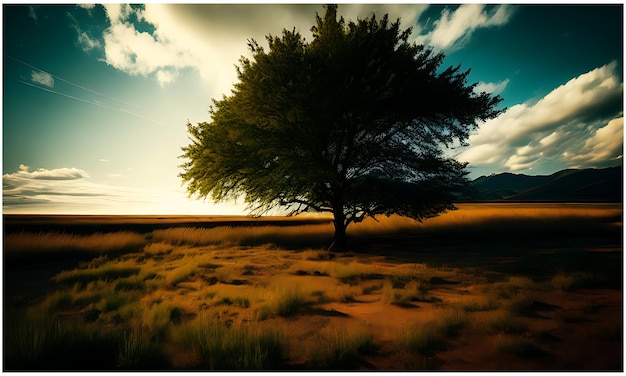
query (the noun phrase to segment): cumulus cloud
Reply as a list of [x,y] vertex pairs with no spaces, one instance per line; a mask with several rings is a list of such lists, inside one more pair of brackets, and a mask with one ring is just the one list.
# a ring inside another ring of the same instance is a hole
[[594,166],[600,164],[610,163],[621,159],[623,153],[624,117],[610,120],[607,125],[596,130],[590,138],[586,140],[578,154],[567,153],[564,158],[574,167],[583,167]]
[[475,86],[474,91],[476,93],[480,93],[484,92],[489,93],[494,95],[498,95],[502,93],[508,84],[510,80],[508,78],[502,81],[493,83],[480,82]]
[[[280,18],[280,14],[267,13],[266,7],[249,5],[180,5],[146,4],[144,9],[131,7],[123,4],[105,5],[106,13],[112,25],[103,32],[104,61],[108,64],[131,75],[140,75],[153,78],[162,86],[174,82],[180,70],[187,68],[193,68],[218,91],[227,92],[236,78],[234,65],[242,54],[246,54],[246,39],[260,36],[254,32],[255,25],[268,21],[268,17]],[[140,28],[134,19],[152,26],[154,30],[148,31]],[[245,26],[232,28],[235,23]],[[282,26],[276,32],[282,31]]]
[[[228,93],[236,79],[235,66],[242,55],[248,55],[247,42],[250,38],[264,44],[266,34],[280,35],[284,29],[297,29],[306,40],[311,40],[310,29],[314,22],[315,13],[323,14],[323,6],[319,4],[161,4],[147,3],[143,8],[120,4],[104,5],[110,25],[102,34],[100,39],[105,63],[130,75],[140,75],[152,78],[163,87],[175,81],[180,71],[187,68],[195,69],[216,93]],[[393,21],[401,14],[403,27],[414,26],[427,5],[421,4],[343,4],[339,6],[339,13],[349,19],[369,17],[374,12],[380,17],[387,12]],[[84,36],[81,45],[96,47],[94,43],[90,46]]]
[[178,75],[177,72],[170,71],[161,69],[157,71],[156,76],[157,80],[161,86],[162,87],[163,87],[168,84],[174,82],[177,75]]
[[54,78],[48,73],[41,71],[37,71],[33,70],[31,73],[31,81],[48,87],[54,87]]
[[479,4],[463,4],[455,10],[446,9],[443,11],[440,19],[434,22],[434,29],[425,35],[420,35],[415,39],[420,43],[429,45],[441,50],[455,50],[461,47],[471,37],[472,33],[478,29],[503,25],[507,23],[513,14],[513,8],[509,5],[500,5],[491,10],[487,10],[485,5]]
[[613,62],[576,77],[558,87],[536,102],[528,102],[513,106],[500,116],[481,125],[477,133],[469,138],[469,148],[459,155],[459,159],[468,161],[474,165],[495,165],[502,164],[512,171],[531,169],[540,162],[553,161],[571,167],[599,165],[621,155],[622,142],[623,110],[622,105],[623,87],[616,64]]

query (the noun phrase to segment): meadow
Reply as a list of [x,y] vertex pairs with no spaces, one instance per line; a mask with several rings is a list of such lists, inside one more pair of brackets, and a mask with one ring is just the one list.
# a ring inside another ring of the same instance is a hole
[[486,204],[459,204],[459,209],[421,223],[397,216],[367,220],[348,228],[349,251],[328,252],[334,230],[328,217],[314,215],[294,218],[196,217],[5,216],[3,260],[3,370],[511,370],[623,370],[623,264],[621,204]]

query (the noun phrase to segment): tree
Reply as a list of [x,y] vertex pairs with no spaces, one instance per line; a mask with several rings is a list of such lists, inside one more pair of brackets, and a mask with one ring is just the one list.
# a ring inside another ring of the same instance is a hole
[[244,194],[250,210],[257,213],[283,206],[293,215],[309,210],[332,213],[334,217],[335,247],[345,247],[347,226],[368,217],[397,214],[419,220],[432,217],[454,208],[454,203],[467,185],[466,164],[444,156],[444,149],[456,144],[466,144],[470,133],[478,127],[478,123],[497,116],[502,110],[495,109],[501,98],[474,91],[476,84],[467,85],[469,70],[461,71],[460,66],[440,69],[444,55],[408,41],[412,29],[400,30],[400,20],[390,23],[386,14],[380,21],[374,16],[346,24],[343,18],[337,19],[337,5],[328,5],[324,17],[316,16],[312,42],[308,43],[295,31],[284,30],[281,37],[267,35],[268,52],[252,39],[248,44],[253,58],[241,57],[237,72],[238,78],[231,95],[214,101],[210,111],[211,121],[188,126],[191,144],[183,148],[185,159],[181,176],[190,193],[218,201]]

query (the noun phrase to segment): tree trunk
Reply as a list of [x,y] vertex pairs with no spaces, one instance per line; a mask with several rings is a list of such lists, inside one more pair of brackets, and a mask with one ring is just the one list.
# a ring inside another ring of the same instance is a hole
[[345,214],[343,211],[343,206],[335,207],[333,211],[334,217],[334,221],[335,233],[334,240],[330,248],[331,250],[336,251],[342,251],[346,249],[347,244],[346,231]]

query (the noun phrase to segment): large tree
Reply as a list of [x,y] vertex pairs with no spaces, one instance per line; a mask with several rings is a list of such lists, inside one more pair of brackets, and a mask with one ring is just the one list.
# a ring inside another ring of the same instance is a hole
[[349,23],[337,17],[337,6],[326,6],[324,17],[316,16],[316,26],[312,27],[313,40],[308,44],[297,31],[284,30],[282,36],[267,36],[268,52],[254,40],[249,41],[252,59],[242,57],[237,68],[238,80],[230,96],[215,101],[210,111],[211,121],[188,126],[191,144],[183,148],[185,161],[181,176],[190,193],[220,201],[244,194],[250,209],[257,213],[281,206],[293,214],[309,210],[333,213],[336,248],[345,246],[347,225],[370,216],[398,214],[420,220],[454,209],[454,203],[467,185],[466,164],[445,156],[444,150],[453,145],[464,144],[479,122],[497,116],[501,111],[496,108],[501,98],[477,92],[467,82],[468,71],[461,71],[460,66],[441,69],[444,55],[408,41],[411,29],[401,30],[399,20],[391,23],[386,15],[379,21],[375,16]]

